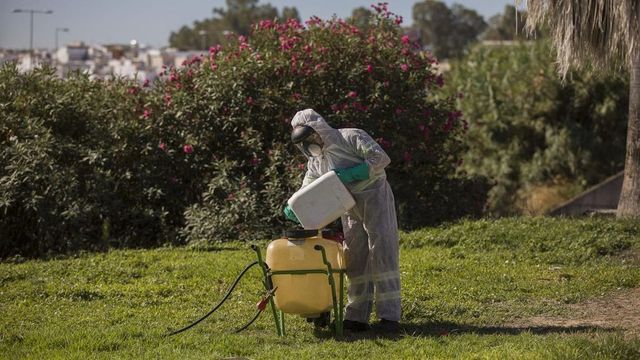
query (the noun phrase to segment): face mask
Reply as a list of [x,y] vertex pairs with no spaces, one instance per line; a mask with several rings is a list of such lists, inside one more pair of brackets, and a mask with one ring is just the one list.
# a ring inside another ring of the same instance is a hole
[[317,144],[310,144],[307,148],[310,154],[315,157],[318,156],[320,156],[322,153],[322,148]]

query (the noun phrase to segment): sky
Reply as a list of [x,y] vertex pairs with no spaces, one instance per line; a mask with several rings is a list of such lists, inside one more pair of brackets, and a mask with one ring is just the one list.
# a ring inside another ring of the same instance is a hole
[[[30,40],[30,15],[26,13],[12,13],[16,9],[52,10],[53,14],[34,14],[34,48],[55,48],[56,34],[60,45],[82,41],[89,44],[128,43],[135,38],[139,44],[160,47],[168,45],[169,34],[184,25],[191,26],[194,21],[212,17],[213,7],[225,7],[225,0],[37,0],[0,0],[0,48],[21,49],[28,49]],[[353,9],[361,6],[368,7],[381,0],[260,0],[260,4],[270,3],[280,11],[286,6],[294,6],[298,9],[301,19],[305,20],[314,15],[324,18],[329,18],[334,14],[342,18],[348,17]],[[514,4],[514,0],[443,0],[450,6],[455,2],[479,12],[485,19],[502,12],[506,4]],[[405,18],[404,25],[410,25],[412,6],[419,0],[386,0],[389,4],[389,10]],[[55,31],[60,28],[68,28],[69,32]]]

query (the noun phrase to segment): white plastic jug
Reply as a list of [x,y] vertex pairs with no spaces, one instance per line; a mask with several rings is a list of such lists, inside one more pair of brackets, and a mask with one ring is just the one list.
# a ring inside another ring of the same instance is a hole
[[320,229],[332,222],[349,210],[355,206],[355,201],[345,186],[333,170],[323,175],[307,186],[294,193],[288,201],[288,204],[302,225],[306,229]]

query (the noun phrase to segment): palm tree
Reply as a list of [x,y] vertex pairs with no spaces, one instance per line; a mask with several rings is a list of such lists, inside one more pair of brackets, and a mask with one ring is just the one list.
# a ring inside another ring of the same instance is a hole
[[560,74],[564,78],[570,66],[591,66],[596,70],[607,70],[613,68],[627,67],[630,74],[629,110],[624,178],[617,213],[619,217],[640,217],[640,0],[526,0],[527,14],[527,29],[531,32],[535,31],[536,26],[546,26],[556,48]]

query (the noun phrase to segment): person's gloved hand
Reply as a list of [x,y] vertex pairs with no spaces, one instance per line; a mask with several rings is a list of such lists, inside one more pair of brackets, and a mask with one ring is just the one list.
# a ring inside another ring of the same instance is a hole
[[356,166],[348,168],[342,168],[334,169],[335,173],[342,182],[346,184],[356,181],[360,181],[365,180],[369,178],[369,168],[368,163],[364,162]]
[[292,210],[288,204],[284,209],[284,213],[286,218],[294,222],[299,223],[301,223],[300,222],[293,211]]

